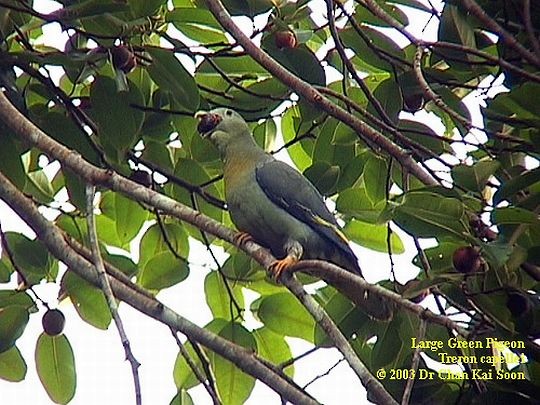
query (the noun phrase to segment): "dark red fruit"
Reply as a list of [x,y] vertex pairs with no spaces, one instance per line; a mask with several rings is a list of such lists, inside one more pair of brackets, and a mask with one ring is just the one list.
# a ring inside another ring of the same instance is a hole
[[466,274],[475,273],[480,269],[482,262],[481,257],[477,249],[473,247],[468,246],[456,249],[453,255],[453,265],[455,269],[459,272]]
[[65,317],[61,311],[57,309],[47,310],[42,319],[42,323],[43,327],[45,333],[51,336],[59,335],[63,331],[65,323]]
[[197,129],[200,134],[204,134],[211,131],[220,123],[222,119],[219,115],[210,113],[198,114],[197,117],[200,120]]
[[417,112],[418,111],[423,108],[424,104],[424,99],[422,94],[412,94],[414,95],[409,95],[404,97],[404,111],[411,113]]
[[137,61],[135,55],[130,48],[124,45],[120,45],[112,48],[110,50],[114,67],[121,70],[125,73],[131,72],[137,65]]
[[[419,292],[419,294],[409,298],[410,301],[418,304],[419,303],[425,299],[429,294],[429,290],[428,289],[424,289]],[[416,289],[417,285],[421,282],[418,280],[410,280],[404,285],[404,289],[403,294],[407,294],[407,291],[410,290]]]
[[294,48],[297,44],[297,40],[295,34],[291,31],[279,31],[275,33],[275,45],[279,48],[281,49],[286,48]]
[[152,179],[151,174],[145,171],[141,170],[135,170],[130,174],[129,178],[134,181],[144,186],[148,187],[152,186]]
[[80,103],[78,107],[83,110],[88,110],[91,108],[92,108],[90,97],[80,97],[79,99],[79,103]]
[[518,318],[522,316],[528,312],[531,308],[531,304],[528,298],[524,294],[517,292],[512,292],[508,294],[507,304],[506,304],[512,315]]

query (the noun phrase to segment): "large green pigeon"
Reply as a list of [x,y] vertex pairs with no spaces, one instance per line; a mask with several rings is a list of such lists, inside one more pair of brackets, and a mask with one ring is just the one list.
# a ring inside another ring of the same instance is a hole
[[[198,127],[199,132],[216,146],[224,163],[223,173],[226,199],[232,220],[240,231],[247,234],[257,242],[271,251],[278,260],[270,267],[277,279],[286,269],[301,259],[317,259],[326,260],[340,266],[353,273],[361,275],[359,264],[335,218],[329,211],[317,189],[299,172],[284,162],[277,160],[257,145],[246,122],[237,112],[227,108],[218,108],[208,112],[199,112],[195,115],[200,121]],[[379,297],[353,287],[342,280],[332,278],[329,282],[369,315],[379,320],[388,320],[393,316],[390,306]]]

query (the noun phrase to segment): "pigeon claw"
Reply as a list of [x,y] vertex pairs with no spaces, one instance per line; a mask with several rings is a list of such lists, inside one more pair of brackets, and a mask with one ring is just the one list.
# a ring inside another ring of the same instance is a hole
[[270,265],[268,269],[271,275],[274,280],[279,281],[282,276],[284,272],[286,272],[294,265],[299,261],[296,257],[288,256],[283,259],[277,260]]
[[248,242],[252,242],[255,240],[254,239],[249,233],[243,232],[238,232],[234,237],[234,241],[236,245],[240,246]]

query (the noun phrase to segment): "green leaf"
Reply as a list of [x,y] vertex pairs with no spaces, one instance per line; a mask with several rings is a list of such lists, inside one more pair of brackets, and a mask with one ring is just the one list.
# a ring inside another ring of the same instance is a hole
[[[104,215],[114,221],[114,230],[121,247],[125,247],[138,233],[148,216],[147,211],[142,208],[138,203],[127,198],[118,193],[112,192],[105,192],[99,205]],[[96,222],[100,223],[99,216]],[[98,231],[103,228],[98,226]]]
[[96,164],[100,163],[98,155],[92,144],[91,138],[79,127],[74,122],[66,113],[60,111],[48,109],[46,113],[38,114],[34,114],[41,129],[51,137],[67,147],[76,151],[92,163]]
[[154,257],[147,262],[140,272],[137,278],[137,282],[144,288],[158,290],[172,286],[181,282],[189,275],[189,268],[185,259],[179,258],[174,255],[169,251],[165,251],[155,255]]
[[336,165],[330,165],[328,162],[318,161],[306,169],[303,174],[309,179],[322,195],[328,196],[334,194],[340,173],[340,167]]
[[371,360],[372,368],[377,369],[389,365],[396,359],[402,347],[405,343],[401,338],[399,332],[399,319],[395,318],[392,322],[388,323],[383,333],[379,335],[376,343],[373,349]]
[[[354,304],[340,293],[330,286],[327,286],[317,291],[317,297],[321,301],[323,301],[324,309],[327,312],[343,334],[348,340],[353,338],[353,335],[357,333],[360,328],[371,322],[367,315],[362,311],[356,308]],[[325,347],[332,347],[333,343],[321,326],[317,324],[315,330],[315,345]]]
[[110,145],[115,149],[122,152],[133,146],[141,128],[144,120],[144,112],[139,109],[133,107],[132,105],[144,105],[143,97],[141,93],[134,83],[129,82],[129,91],[118,91],[114,80],[108,77],[102,76],[98,76],[92,84],[90,92],[90,97],[92,108],[92,115],[99,127],[99,139],[105,145]]
[[502,184],[493,197],[494,204],[497,204],[502,201],[510,197],[514,197],[519,191],[523,191],[527,190],[531,186],[540,182],[540,168],[536,168],[521,174],[513,178]]
[[531,211],[522,208],[516,207],[504,207],[502,208],[495,208],[492,213],[492,219],[493,223],[498,225],[503,224],[538,224],[540,220],[537,214]]
[[15,345],[8,350],[0,352],[0,378],[12,382],[18,382],[24,380],[27,371],[27,367],[26,363],[19,350]]
[[378,202],[377,204],[373,204],[368,196],[364,187],[353,187],[342,191],[339,195],[336,201],[336,209],[341,213],[354,216],[356,218],[366,222],[377,223],[381,214],[386,206],[386,201],[383,200]]
[[99,329],[106,330],[111,322],[112,317],[105,297],[102,291],[77,275],[71,271],[67,271],[63,277],[60,283],[72,302],[76,311],[83,320],[93,326]]
[[148,17],[154,15],[159,7],[166,3],[166,0],[138,0],[134,1],[129,2],[130,7],[133,11],[134,16],[135,18]]
[[[456,6],[449,3],[445,5],[442,13],[438,33],[438,37],[440,41],[451,42],[475,49],[477,48],[473,28],[470,23],[470,18],[466,15]],[[470,66],[467,66],[467,62],[471,62],[475,59],[467,52],[446,49],[441,52],[449,65],[457,67],[470,69]]]
[[261,123],[256,126],[253,130],[253,136],[258,144],[266,151],[273,151],[277,134],[277,129],[275,121],[272,119],[267,119]]
[[[392,27],[390,25],[381,19],[376,16],[366,8],[360,4],[355,8],[354,19],[362,23],[366,24],[384,27]],[[404,25],[407,26],[409,22],[406,14],[399,8],[392,4],[382,2],[378,4],[384,12],[392,17]]]
[[0,283],[7,283],[9,282],[11,278],[11,274],[12,274],[14,270],[11,264],[8,259],[5,256],[0,259]]
[[275,294],[262,298],[257,313],[259,319],[269,328],[276,333],[287,336],[298,337],[303,339],[309,342],[313,342],[315,322],[306,309],[291,295],[291,294],[283,292]]
[[[173,374],[174,381],[178,389],[184,389],[186,390],[194,387],[200,384],[200,382],[191,368],[188,364],[183,355],[179,351],[174,365]],[[198,369],[202,372],[202,365],[199,356],[197,355],[190,342],[186,342],[184,346],[190,358],[195,364]]]
[[[393,123],[397,123],[399,114],[403,107],[403,101],[400,89],[394,78],[388,78],[378,85],[373,93],[373,95],[379,102],[382,108]],[[376,117],[380,117],[379,113],[371,101],[368,104],[368,111]]]
[[323,161],[333,165],[340,166],[344,165],[351,161],[355,156],[355,151],[353,145],[333,145],[332,141],[338,121],[334,119],[328,119],[322,126],[318,135],[317,136],[312,153],[313,162]]
[[186,36],[196,41],[203,43],[218,43],[220,42],[227,43],[228,41],[220,24],[215,19],[210,11],[202,9],[192,8],[177,8],[168,12],[165,19],[168,22],[172,22],[175,27]]
[[4,308],[13,305],[22,306],[27,309],[30,313],[37,312],[37,308],[34,302],[27,292],[23,291],[15,290],[0,290],[0,308]]
[[189,112],[193,113],[197,111],[199,107],[199,92],[194,79],[175,56],[171,50],[152,48],[147,50],[152,59],[152,64],[147,67],[149,74],[159,87],[170,92],[176,101]]
[[13,347],[17,339],[21,336],[25,329],[29,319],[28,309],[21,305],[11,305],[0,309],[0,353],[5,351]]
[[10,136],[10,130],[2,124],[0,124],[0,145],[3,145],[0,149],[0,171],[8,177],[13,184],[20,188],[24,187],[26,180],[26,176],[21,158],[21,151],[15,142],[15,138]]
[[[251,393],[255,385],[255,378],[243,372],[233,363],[216,354],[212,353],[211,360],[216,379],[217,389],[224,404],[239,405],[244,403]],[[257,344],[255,339],[251,333],[240,324],[227,322],[227,324],[217,333],[222,337],[249,350],[257,351]]]
[[401,199],[400,203],[393,208],[393,220],[402,228],[409,233],[419,237],[436,237],[450,234],[462,238],[464,233],[467,231],[464,224],[464,206],[460,201],[454,198],[449,198],[432,192],[418,191],[414,191],[405,194]]
[[111,265],[115,267],[130,278],[137,274],[139,269],[137,265],[133,262],[131,258],[122,255],[112,254],[107,252],[102,252],[103,258],[106,262],[110,263]]
[[74,397],[76,386],[76,379],[75,360],[72,348],[66,336],[62,334],[53,337],[43,333],[39,337],[36,345],[35,358],[37,372],[42,384],[52,401],[61,404],[67,404]]
[[355,131],[351,127],[340,121],[337,125],[334,132],[333,138],[331,142],[335,145],[352,145],[358,142],[360,139]]
[[[278,365],[292,358],[291,350],[283,336],[274,332],[270,329],[266,327],[262,327],[254,330],[252,333],[256,340],[258,351],[258,355],[274,364]],[[292,378],[294,377],[294,364],[292,364],[284,369],[285,374]]]
[[37,201],[48,204],[54,200],[55,193],[51,183],[43,171],[44,170],[39,169],[31,172],[27,172],[27,180],[28,180],[25,184],[24,190],[25,194],[31,194]]
[[261,44],[262,48],[267,52],[287,69],[310,84],[324,86],[326,83],[326,75],[321,63],[316,56],[307,46],[303,44],[293,47],[277,48],[275,37],[276,33],[272,33],[262,38]]
[[59,19],[62,21],[68,21],[111,13],[119,13],[129,11],[128,5],[123,3],[111,2],[104,0],[87,0],[85,1],[79,2],[72,4],[68,4],[60,10],[62,11],[59,15]]
[[62,165],[62,171],[64,176],[65,184],[69,198],[70,203],[79,209],[82,213],[86,213],[86,191],[85,182],[68,168]]
[[190,395],[186,390],[182,389],[175,396],[171,401],[169,405],[193,405],[194,403]]
[[[304,123],[298,107],[290,107],[283,115],[281,122],[281,130],[285,142],[290,142],[296,139],[300,135],[304,133],[309,127],[308,123]],[[300,141],[291,145],[287,148],[287,152],[294,163],[299,170],[303,171],[312,164],[311,151],[313,147],[314,140],[305,138]]]
[[481,192],[485,187],[490,177],[500,168],[500,162],[496,161],[481,161],[472,166],[462,165],[457,165],[452,168],[452,177],[455,183],[469,190]]
[[494,320],[499,326],[508,331],[513,332],[514,330],[514,326],[511,320],[512,316],[506,304],[507,298],[506,292],[499,292],[501,291],[488,294],[476,294],[471,297],[472,301]]
[[352,49],[355,53],[355,57],[359,59],[365,67],[371,71],[392,71],[392,65],[380,56],[381,50],[385,51],[394,56],[402,60],[406,59],[404,51],[392,40],[384,34],[366,25],[361,26],[363,37],[361,37],[351,25],[347,25],[339,34],[345,46]]
[[[423,250],[430,265],[431,270],[438,273],[442,273],[450,271],[453,271],[452,257],[455,250],[464,245],[461,244],[450,242],[442,242],[437,246]],[[418,255],[413,258],[413,264],[418,267],[423,268]]]
[[23,274],[27,283],[31,285],[37,284],[44,279],[51,281],[55,280],[58,270],[58,263],[48,252],[44,245],[38,240],[32,240],[21,234],[13,232],[6,232],[5,235],[7,243],[10,248],[15,263]]
[[[347,237],[356,243],[367,248],[380,252],[388,252],[387,236],[388,232],[387,225],[381,225],[371,224],[356,220],[353,219],[346,224],[343,230]],[[390,239],[390,243],[392,254],[400,254],[405,252],[404,246],[398,234],[392,231]]]
[[[194,160],[181,158],[177,160],[174,173],[179,178],[194,186],[198,186],[209,182],[212,178],[204,168]],[[195,201],[197,209],[201,212],[222,223],[223,215],[222,209],[210,204],[197,195],[193,195],[185,188],[174,185],[172,187],[172,197],[183,204],[193,207],[192,195]],[[205,191],[219,199],[222,199],[222,194],[218,189],[215,183],[205,186]],[[200,231],[196,228],[186,225],[186,229],[190,230],[190,235],[195,237],[200,238]]]
[[178,256],[187,259],[189,252],[189,245],[187,232],[180,223],[174,222],[172,223],[163,223],[161,228],[159,224],[152,225],[145,233],[141,239],[139,247],[140,256],[139,257],[139,265],[142,267],[157,254],[164,252],[170,251],[171,247]]
[[[436,155],[440,155],[444,153],[451,153],[452,149],[450,148],[449,143],[439,139],[435,131],[428,126],[420,122],[403,119],[399,119],[398,126],[399,131],[409,139],[421,145]],[[419,151],[420,156],[424,160],[432,158],[432,155],[427,152]]]
[[237,312],[236,307],[232,301],[233,299],[240,308],[244,308],[244,298],[242,292],[241,286],[230,280],[226,280],[229,286],[230,294],[221,275],[216,271],[210,271],[205,278],[204,286],[206,301],[212,312],[215,318],[220,318],[228,320],[234,320],[239,314]]
[[387,162],[384,160],[372,154],[368,158],[364,166],[363,176],[366,194],[369,198],[371,202],[375,205],[386,199],[386,192],[387,176],[389,176]]

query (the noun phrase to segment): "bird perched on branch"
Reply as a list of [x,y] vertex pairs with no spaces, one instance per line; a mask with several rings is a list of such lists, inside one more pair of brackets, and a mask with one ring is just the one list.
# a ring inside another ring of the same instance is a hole
[[[361,276],[361,271],[358,262],[336,220],[324,203],[321,195],[307,178],[287,164],[277,160],[257,145],[245,120],[236,112],[227,108],[218,108],[208,112],[199,112],[195,115],[199,120],[198,131],[216,146],[224,163],[223,173],[226,199],[232,220],[238,229],[272,252],[278,260],[269,269],[278,280],[281,273],[301,259],[319,259],[331,262],[351,272]],[[361,309],[374,318],[388,321],[393,316],[389,305],[379,297],[334,278],[330,283],[350,299]]]

